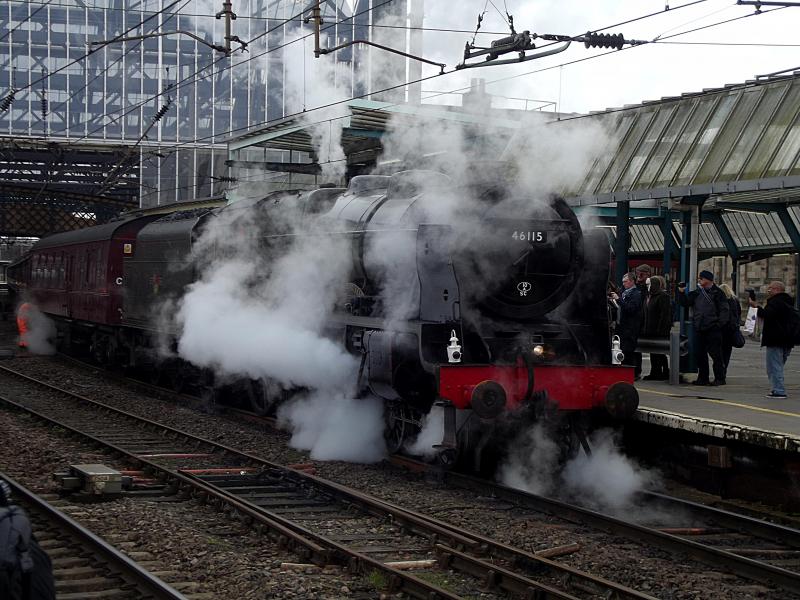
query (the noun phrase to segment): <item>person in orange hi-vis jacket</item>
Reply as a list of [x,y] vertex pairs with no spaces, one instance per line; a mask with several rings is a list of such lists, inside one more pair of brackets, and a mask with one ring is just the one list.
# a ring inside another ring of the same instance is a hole
[[19,335],[18,347],[23,348],[27,348],[28,346],[27,338],[29,330],[29,315],[31,307],[30,303],[24,302],[18,307],[17,314],[17,324]]

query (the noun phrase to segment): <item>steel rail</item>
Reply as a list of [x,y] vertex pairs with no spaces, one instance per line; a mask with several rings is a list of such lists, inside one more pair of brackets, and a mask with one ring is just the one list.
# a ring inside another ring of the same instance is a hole
[[0,478],[6,481],[12,489],[14,496],[21,499],[26,508],[30,508],[50,522],[55,523],[60,530],[66,530],[83,545],[89,548],[107,562],[112,569],[118,571],[125,580],[134,584],[143,592],[159,600],[188,600],[185,596],[139,565],[129,557],[112,546],[64,513],[60,511],[4,473],[0,472]]
[[[488,538],[465,531],[437,520],[372,497],[342,485],[274,463],[262,458],[133,414],[25,375],[7,367],[0,366],[0,372],[51,390],[117,415],[121,415],[149,427],[202,444],[237,458],[246,464],[274,470],[299,485],[312,485],[341,500],[358,505],[362,511],[379,518],[386,517],[419,535],[446,542],[437,550],[445,555],[450,547],[458,549],[470,548],[480,553],[494,552],[513,564],[533,564],[538,568],[556,572],[569,582],[580,581],[584,589],[600,590],[610,597],[638,600],[655,600],[651,596],[536,555],[506,546]],[[402,571],[388,567],[382,563],[317,534],[291,521],[243,501],[235,495],[180,470],[173,470],[71,426],[11,400],[1,398],[7,403],[107,447],[118,454],[128,456],[156,472],[160,472],[177,483],[178,487],[207,499],[220,508],[227,505],[231,511],[268,529],[279,543],[289,544],[299,555],[319,563],[331,562],[339,556],[339,562],[348,562],[384,571],[396,585],[401,585],[403,590],[416,595],[423,587],[443,598],[450,598],[449,593]],[[544,584],[521,576],[513,577],[494,575],[497,587],[513,593],[522,586],[536,591],[536,597],[569,600],[573,597]],[[470,572],[485,575],[489,570],[499,574],[495,565],[481,567],[475,566],[479,560],[466,561],[452,555],[452,565],[470,565]],[[425,598],[430,597],[424,594],[416,597]]]
[[771,585],[775,585],[794,593],[800,593],[800,573],[795,572],[721,550],[654,529],[631,523],[585,508],[557,500],[506,487],[465,475],[448,472],[444,474],[444,482],[466,489],[492,495],[509,502],[583,524],[590,524],[606,531],[645,543],[670,552],[680,552],[708,565],[724,568],[738,575]]
[[[243,501],[236,496],[179,470],[173,470],[63,422],[17,402],[0,396],[0,401],[83,437],[116,453],[130,458],[176,482],[179,489],[189,490],[223,510],[225,506],[236,515],[268,528],[278,542],[286,545],[303,557],[319,563],[342,562],[362,569],[368,568],[385,573],[394,588],[418,598],[440,598],[444,600],[456,600],[460,597],[436,585],[390,566],[313,532],[286,519]],[[445,539],[455,547],[473,547],[478,544],[474,537],[449,527],[443,527],[425,518],[400,509],[390,510],[388,504],[337,484],[276,464],[261,458],[118,409],[38,380],[0,365],[0,371],[112,413],[124,416],[149,427],[204,444],[240,458],[245,462],[280,471],[290,477],[328,489],[338,497],[357,504],[368,514],[384,518],[389,515],[408,526],[416,533],[437,540]],[[527,588],[535,590],[535,598],[558,600],[577,600],[573,596],[531,579],[520,578],[515,585],[523,580]],[[482,568],[475,567],[467,572],[482,573],[497,568],[490,566]],[[643,600],[654,600],[650,595],[631,596]],[[497,586],[509,590],[504,577]],[[453,565],[466,564],[453,556]],[[583,573],[583,579],[594,580],[592,576]],[[443,546],[439,552],[446,553],[447,546]]]
[[[684,552],[708,564],[724,567],[766,583],[776,583],[792,591],[797,591],[800,584],[800,575],[788,570],[711,547],[671,534],[613,519],[590,510],[549,499],[543,499],[557,504],[549,505],[548,512],[563,517],[562,506],[570,506],[579,511],[585,511],[599,518],[601,526],[607,530],[611,527],[613,532],[627,535],[625,527],[641,528],[632,537],[652,544],[645,531],[651,532],[660,547],[667,550]],[[778,541],[792,547],[800,547],[800,530],[776,524],[653,492],[642,492],[641,496],[652,502],[658,502],[693,511],[701,516],[715,520],[721,525],[772,541]],[[362,501],[368,507],[373,500],[382,503],[397,521],[418,532],[434,523],[440,529],[437,533],[443,540],[448,535],[461,535],[457,529],[437,520],[370,497],[364,497]],[[475,534],[469,535],[480,544],[510,561],[518,560],[520,550],[502,545],[491,539]],[[313,479],[314,483],[344,498],[353,493],[349,488],[300,472],[294,472],[293,477]],[[590,578],[585,583],[590,586],[599,584],[615,591],[619,598],[641,598],[639,592],[599,578],[596,582]],[[528,553],[527,560],[547,569],[569,569],[565,565]],[[226,451],[244,455],[253,461],[260,462],[264,459],[212,442],[208,442]],[[571,577],[578,581],[588,575],[574,568]],[[463,538],[449,542],[463,548],[471,546]],[[417,461],[400,459],[406,469]],[[163,392],[167,391],[145,383],[141,385]],[[264,460],[265,465],[282,468]],[[759,572],[761,567],[766,568],[766,572]],[[459,476],[451,473],[450,478]]]
[[773,523],[749,516],[683,499],[649,491],[640,493],[641,497],[647,501],[656,503],[676,509],[687,510],[706,519],[711,519],[728,528],[744,532],[754,536],[781,543],[796,548],[800,548],[800,530],[779,524]]

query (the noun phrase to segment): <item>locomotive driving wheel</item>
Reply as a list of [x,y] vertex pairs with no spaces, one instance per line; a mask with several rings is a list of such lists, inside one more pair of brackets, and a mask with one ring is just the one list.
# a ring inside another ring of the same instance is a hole
[[391,454],[399,452],[403,447],[407,441],[412,439],[417,436],[421,429],[421,422],[422,414],[418,411],[406,405],[399,401],[387,401],[385,405],[385,418],[386,426],[384,432],[387,447],[387,451]]

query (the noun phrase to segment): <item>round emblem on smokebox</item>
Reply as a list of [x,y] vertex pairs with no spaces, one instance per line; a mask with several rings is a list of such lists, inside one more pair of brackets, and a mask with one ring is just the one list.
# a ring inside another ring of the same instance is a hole
[[527,281],[523,281],[519,283],[518,282],[517,286],[520,296],[525,297],[532,289],[532,284]]
[[507,398],[506,393],[503,387],[495,381],[488,380],[480,383],[473,390],[471,398],[471,407],[476,414],[482,419],[491,419],[496,417],[505,409]]

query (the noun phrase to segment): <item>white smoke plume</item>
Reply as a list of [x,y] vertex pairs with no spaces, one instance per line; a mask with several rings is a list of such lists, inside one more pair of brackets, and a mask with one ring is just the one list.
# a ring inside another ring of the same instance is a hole
[[507,462],[500,466],[498,473],[499,479],[506,485],[541,495],[547,495],[553,492],[557,484],[556,474],[560,453],[560,449],[544,425],[538,423],[520,436],[509,446],[514,450]]
[[257,212],[255,208],[228,207],[220,217],[211,221],[196,247],[198,260],[205,261],[202,278],[190,286],[181,303],[176,317],[181,331],[178,350],[182,357],[199,366],[212,368],[225,374],[274,379],[288,387],[304,386],[316,389],[327,387],[344,391],[355,382],[356,360],[322,334],[322,327],[333,310],[339,285],[346,280],[350,266],[346,243],[341,238],[313,234],[292,236],[289,248],[265,250],[259,246]]
[[557,444],[542,425],[538,424],[509,445],[514,451],[498,471],[500,481],[507,485],[541,495],[553,495],[588,506],[621,514],[633,506],[636,493],[653,487],[658,481],[656,474],[640,467],[621,453],[615,445],[613,433],[609,430],[596,431],[590,438],[591,456],[587,455],[581,450],[560,468],[560,451]]
[[291,429],[293,446],[311,451],[312,459],[375,462],[384,456],[382,404],[372,399],[353,399],[359,361],[324,333],[343,283],[347,281],[350,267],[349,241],[337,236],[322,235],[287,217],[292,213],[290,198],[283,211],[272,211],[271,224],[292,233],[288,247],[265,249],[259,239],[263,216],[256,207],[230,206],[211,221],[195,247],[197,263],[203,274],[178,303],[176,322],[179,333],[178,355],[198,366],[209,368],[222,377],[266,379],[294,392],[308,390],[280,410],[280,421]]
[[27,329],[24,333],[20,332],[20,343],[25,345],[28,351],[33,354],[50,355],[54,354],[56,350],[54,345],[57,332],[54,322],[37,308],[34,304],[27,302],[20,304],[17,308],[17,319],[23,318]]
[[567,490],[573,497],[589,501],[600,509],[613,511],[620,513],[632,504],[636,493],[652,487],[656,480],[655,474],[638,466],[630,459],[621,454],[614,443],[613,434],[610,430],[602,430],[595,433],[591,438],[592,455],[588,457],[583,451],[567,464],[564,470],[563,477]]
[[284,405],[278,410],[279,425],[288,427],[293,433],[290,443],[293,447],[310,451],[311,458],[317,460],[338,460],[352,462],[371,463],[378,462],[386,456],[386,450],[383,435],[383,401],[372,397],[357,399],[342,394],[318,391]]
[[413,442],[406,447],[406,451],[411,454],[428,458],[433,457],[436,453],[435,445],[441,444],[443,437],[444,415],[442,410],[435,407],[423,418],[422,429]]

